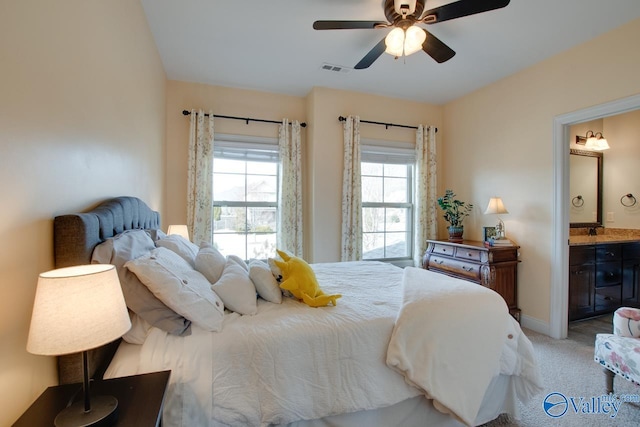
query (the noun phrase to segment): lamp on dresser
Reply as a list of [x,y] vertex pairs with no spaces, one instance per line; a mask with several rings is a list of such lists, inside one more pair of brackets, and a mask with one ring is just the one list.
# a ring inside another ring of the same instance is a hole
[[82,352],[83,370],[83,401],[76,402],[61,411],[55,419],[55,426],[90,426],[98,423],[102,424],[116,418],[118,402],[116,398],[111,396],[90,396],[87,352],[121,337],[130,329],[131,325],[115,266],[102,264],[91,264],[58,269],[39,274],[27,345],[27,350],[33,354],[55,356]]
[[[504,214],[508,213],[500,197],[491,197],[489,202],[484,214]],[[498,222],[495,228],[496,230],[496,234],[495,239],[498,240],[506,239],[504,222],[498,217]]]

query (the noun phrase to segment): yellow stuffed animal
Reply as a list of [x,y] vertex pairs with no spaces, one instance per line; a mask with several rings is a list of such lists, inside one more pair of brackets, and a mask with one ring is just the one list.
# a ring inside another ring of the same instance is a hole
[[290,256],[280,250],[276,250],[279,255],[284,261],[280,261],[274,260],[275,264],[281,269],[283,281],[280,285],[281,289],[289,291],[295,297],[311,307],[316,307],[327,306],[331,303],[336,306],[336,299],[341,297],[341,294],[329,295],[324,294],[320,288],[315,274],[309,265],[303,260],[294,256]]

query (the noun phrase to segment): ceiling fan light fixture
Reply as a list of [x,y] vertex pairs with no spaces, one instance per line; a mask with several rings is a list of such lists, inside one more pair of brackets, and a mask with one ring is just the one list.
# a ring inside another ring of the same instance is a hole
[[397,27],[390,32],[385,39],[386,48],[385,52],[397,57],[406,56],[410,55],[422,49],[422,45],[426,38],[426,33],[421,28],[414,26],[410,26],[406,31],[401,28]]

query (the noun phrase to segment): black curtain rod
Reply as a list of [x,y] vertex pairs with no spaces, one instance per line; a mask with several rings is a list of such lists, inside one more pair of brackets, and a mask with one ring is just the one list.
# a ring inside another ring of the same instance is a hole
[[[220,115],[213,115],[214,118],[220,118],[240,120],[245,121],[247,125],[251,121],[267,123],[281,124],[282,122],[271,120],[251,118],[245,118],[232,116]],[[183,110],[182,114],[186,116],[191,114],[191,112],[187,110]],[[302,128],[306,127],[306,123],[303,122],[299,124]],[[204,113],[205,117],[207,117],[210,115],[208,113]]]
[[[387,129],[390,127],[396,127],[412,129],[418,129],[418,127],[416,126],[404,125],[401,124],[387,123],[372,121],[364,120],[360,120],[361,123],[374,124],[379,125],[383,125]],[[339,116],[339,121],[346,121],[346,117],[342,116]],[[438,132],[437,128],[435,128],[435,132]]]

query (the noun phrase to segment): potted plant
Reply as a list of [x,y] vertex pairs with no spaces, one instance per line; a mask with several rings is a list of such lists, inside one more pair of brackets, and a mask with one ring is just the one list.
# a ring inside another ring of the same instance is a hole
[[446,190],[445,195],[437,199],[439,207],[444,211],[444,219],[450,224],[448,228],[449,236],[449,240],[455,242],[462,242],[463,227],[462,223],[464,218],[469,215],[473,208],[472,204],[455,199],[455,193],[451,190]]

